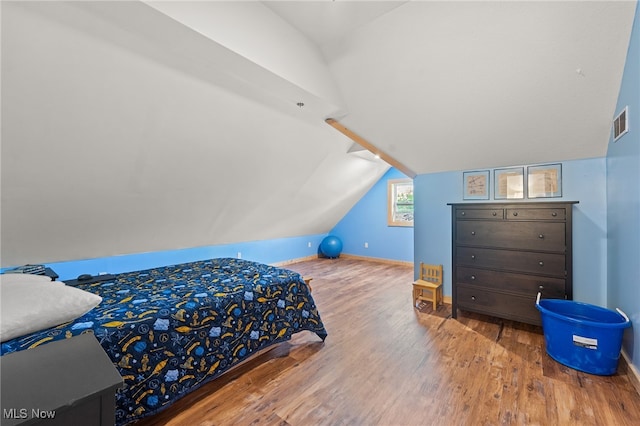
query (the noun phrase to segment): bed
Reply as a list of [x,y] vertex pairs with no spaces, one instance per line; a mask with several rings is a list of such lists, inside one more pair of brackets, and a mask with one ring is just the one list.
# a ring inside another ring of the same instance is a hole
[[305,330],[315,333],[323,342],[327,334],[309,289],[299,274],[286,269],[240,259],[220,258],[115,275],[107,281],[78,284],[78,288],[102,297],[101,303],[90,311],[73,321],[6,341],[1,346],[2,354],[23,350],[83,333],[93,333],[124,379],[124,386],[116,395],[116,424],[123,425],[159,412],[189,392],[212,380],[257,352],[288,339],[294,334]]

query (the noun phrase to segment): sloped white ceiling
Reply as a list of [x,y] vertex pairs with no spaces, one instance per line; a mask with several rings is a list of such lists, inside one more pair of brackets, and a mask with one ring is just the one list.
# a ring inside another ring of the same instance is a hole
[[620,83],[636,1],[553,2],[404,2],[311,2],[139,2],[2,2],[2,146],[1,265],[48,262],[328,232],[389,166],[348,153],[352,142],[323,121],[333,117],[418,174],[604,156]]
[[[347,107],[341,122],[416,172],[422,173],[492,167],[605,156],[636,6],[636,1],[433,1],[381,2],[394,7],[378,15],[378,2],[337,2],[268,2],[269,6],[318,43],[321,47]],[[330,27],[336,23],[331,13],[354,14],[359,8],[373,14],[370,22],[346,21],[339,32]]]
[[311,93],[307,85],[335,96],[332,79],[321,76],[295,84],[141,2],[34,2],[2,3],[2,266],[46,262],[276,238],[328,232],[389,167],[382,162],[366,160],[348,153],[351,141],[316,118],[333,103]]

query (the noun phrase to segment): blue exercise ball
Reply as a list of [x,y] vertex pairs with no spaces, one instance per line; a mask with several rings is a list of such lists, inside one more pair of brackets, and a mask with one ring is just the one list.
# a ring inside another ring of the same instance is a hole
[[327,257],[331,258],[335,258],[339,257],[343,246],[341,241],[338,237],[334,236],[326,236],[322,241],[320,245],[321,252]]

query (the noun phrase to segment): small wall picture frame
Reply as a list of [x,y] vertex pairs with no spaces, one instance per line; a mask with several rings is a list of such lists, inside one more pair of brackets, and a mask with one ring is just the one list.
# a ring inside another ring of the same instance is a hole
[[494,199],[524,199],[524,167],[515,167],[513,168],[494,169]]
[[463,172],[463,199],[468,200],[489,200],[490,174],[489,170],[484,170],[482,171],[469,171]]
[[547,198],[562,197],[562,164],[550,164],[546,165],[527,166],[527,194],[528,198]]
[[625,107],[615,118],[613,122],[613,137],[614,143],[621,137],[628,132],[629,128],[628,123],[628,106]]

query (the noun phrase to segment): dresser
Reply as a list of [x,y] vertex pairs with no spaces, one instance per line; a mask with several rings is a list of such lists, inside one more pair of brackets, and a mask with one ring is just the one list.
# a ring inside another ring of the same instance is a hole
[[452,317],[456,318],[458,309],[537,325],[541,324],[540,314],[534,304],[539,291],[543,298],[572,299],[572,213],[574,202],[521,202],[517,203],[474,203],[450,204],[452,211]]

